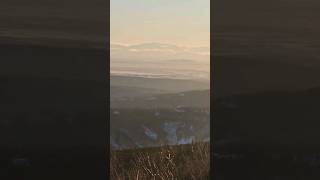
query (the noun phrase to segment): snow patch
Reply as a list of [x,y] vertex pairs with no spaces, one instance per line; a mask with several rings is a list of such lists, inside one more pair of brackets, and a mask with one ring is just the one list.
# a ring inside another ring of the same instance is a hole
[[158,135],[151,129],[143,125],[142,126],[143,130],[144,128],[144,134],[148,137],[154,141],[156,141],[158,137]]
[[181,138],[178,142],[178,144],[192,144],[190,143],[194,142],[195,137],[193,136],[189,137],[187,137]]
[[156,97],[150,97],[146,99],[149,101],[153,101],[157,99]]
[[194,132],[194,128],[193,125],[190,125],[189,130],[192,132]]
[[160,111],[159,113],[158,111],[153,114],[157,117],[160,115]]
[[183,106],[179,105],[177,107],[176,105],[175,111],[180,113],[185,112],[185,109],[184,111]]
[[165,122],[163,125],[163,129],[167,134],[167,140],[169,145],[173,145],[177,144],[178,140],[177,133],[178,123],[170,122]]

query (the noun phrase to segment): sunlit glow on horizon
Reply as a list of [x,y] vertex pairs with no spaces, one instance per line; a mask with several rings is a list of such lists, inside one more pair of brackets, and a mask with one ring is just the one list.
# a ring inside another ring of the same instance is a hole
[[210,0],[148,0],[111,0],[111,41],[115,44],[125,45],[129,46],[137,44],[141,44],[153,42],[165,44],[173,44],[177,46],[196,47],[210,47]]

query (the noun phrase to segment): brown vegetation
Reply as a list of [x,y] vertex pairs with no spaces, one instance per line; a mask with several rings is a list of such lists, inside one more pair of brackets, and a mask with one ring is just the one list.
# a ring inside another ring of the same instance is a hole
[[209,143],[197,143],[197,144],[173,146],[166,146],[155,148],[149,148],[118,151],[111,151],[110,172],[111,180],[168,180],[166,179],[175,180],[200,180],[209,179],[210,164]]

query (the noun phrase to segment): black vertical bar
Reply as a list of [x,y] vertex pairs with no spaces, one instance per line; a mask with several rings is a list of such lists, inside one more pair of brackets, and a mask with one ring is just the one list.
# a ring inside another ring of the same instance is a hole
[[213,22],[212,18],[213,14],[212,10],[213,5],[213,1],[210,1],[210,179],[213,179],[214,177],[214,155],[213,157],[214,151],[214,132],[215,134],[214,127],[214,66],[215,68],[214,64],[213,53]]
[[108,136],[109,128],[108,123],[109,73],[109,1],[103,0],[82,1],[76,0],[33,0],[26,2],[11,0],[3,0],[0,6],[0,73],[0,179],[40,180],[69,180],[73,179],[82,180],[103,180],[108,179]]
[[110,58],[111,60],[110,53],[110,12],[110,1],[108,1],[107,12],[108,12],[107,17],[108,22],[107,25],[107,39],[108,37],[107,44],[107,59],[105,67],[106,67],[106,88],[107,86],[106,95],[106,101],[108,102],[104,103],[107,105],[106,110],[106,133],[106,166],[107,176],[108,180],[110,178],[109,173],[110,175]]

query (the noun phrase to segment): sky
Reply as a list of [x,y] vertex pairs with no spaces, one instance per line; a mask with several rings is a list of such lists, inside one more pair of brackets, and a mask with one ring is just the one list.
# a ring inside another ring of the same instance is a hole
[[111,0],[111,10],[110,14],[111,20],[111,43],[116,44],[129,45],[149,43],[158,43],[173,44],[178,46],[197,47],[210,47],[210,0]]

